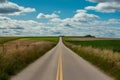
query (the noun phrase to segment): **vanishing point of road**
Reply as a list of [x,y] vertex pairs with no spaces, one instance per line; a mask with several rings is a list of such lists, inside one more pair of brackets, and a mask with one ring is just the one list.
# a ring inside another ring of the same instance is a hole
[[64,45],[62,41],[62,38],[60,37],[59,43],[58,43],[56,47],[55,47],[43,56],[37,60],[15,76],[12,77],[11,80],[113,80],[113,79],[102,72],[97,68],[93,66],[93,65],[86,61],[82,58],[73,52]]

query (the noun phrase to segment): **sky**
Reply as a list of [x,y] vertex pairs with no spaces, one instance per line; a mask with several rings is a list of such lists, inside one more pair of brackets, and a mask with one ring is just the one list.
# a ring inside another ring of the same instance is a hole
[[92,35],[98,37],[103,37],[120,38],[120,0],[0,0],[0,36],[57,36],[61,35],[70,36],[77,36]]

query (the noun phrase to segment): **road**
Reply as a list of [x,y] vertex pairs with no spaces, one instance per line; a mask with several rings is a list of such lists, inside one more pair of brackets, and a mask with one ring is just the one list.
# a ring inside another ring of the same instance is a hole
[[59,42],[56,47],[55,47],[43,56],[37,60],[33,63],[29,65],[29,66],[19,73],[11,78],[11,80],[113,80],[113,79],[102,72],[97,68],[92,65],[88,62],[83,59],[69,49],[62,43],[62,39],[60,38]]

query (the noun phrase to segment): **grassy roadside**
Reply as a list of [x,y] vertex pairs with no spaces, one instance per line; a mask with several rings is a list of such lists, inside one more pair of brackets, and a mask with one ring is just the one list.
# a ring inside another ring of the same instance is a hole
[[[7,54],[0,53],[0,80],[9,80],[10,78],[10,76],[14,75],[20,71],[25,67],[37,59],[43,55],[48,51],[54,47],[54,46],[58,43],[54,41],[53,37],[51,40],[53,40],[52,42],[41,39],[40,42],[37,42],[39,43],[32,46],[29,46],[29,48],[25,48],[27,49],[20,51],[22,50],[19,50],[15,52]],[[32,37],[31,40],[33,40]]]
[[90,46],[83,46],[76,44],[75,44],[68,42],[64,42],[67,47],[68,47],[80,56],[82,57],[93,64],[98,67],[109,75],[115,77],[116,80],[120,80],[120,54],[119,52],[115,52],[111,50],[96,48],[94,48]]

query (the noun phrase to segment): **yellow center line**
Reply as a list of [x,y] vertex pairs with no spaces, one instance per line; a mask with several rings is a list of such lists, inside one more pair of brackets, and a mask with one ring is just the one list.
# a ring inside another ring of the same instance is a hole
[[59,51],[59,55],[58,64],[57,71],[56,80],[63,80],[63,76],[62,67],[62,49],[60,47]]
[[57,72],[56,79],[57,80],[59,80],[59,62],[58,64]]

